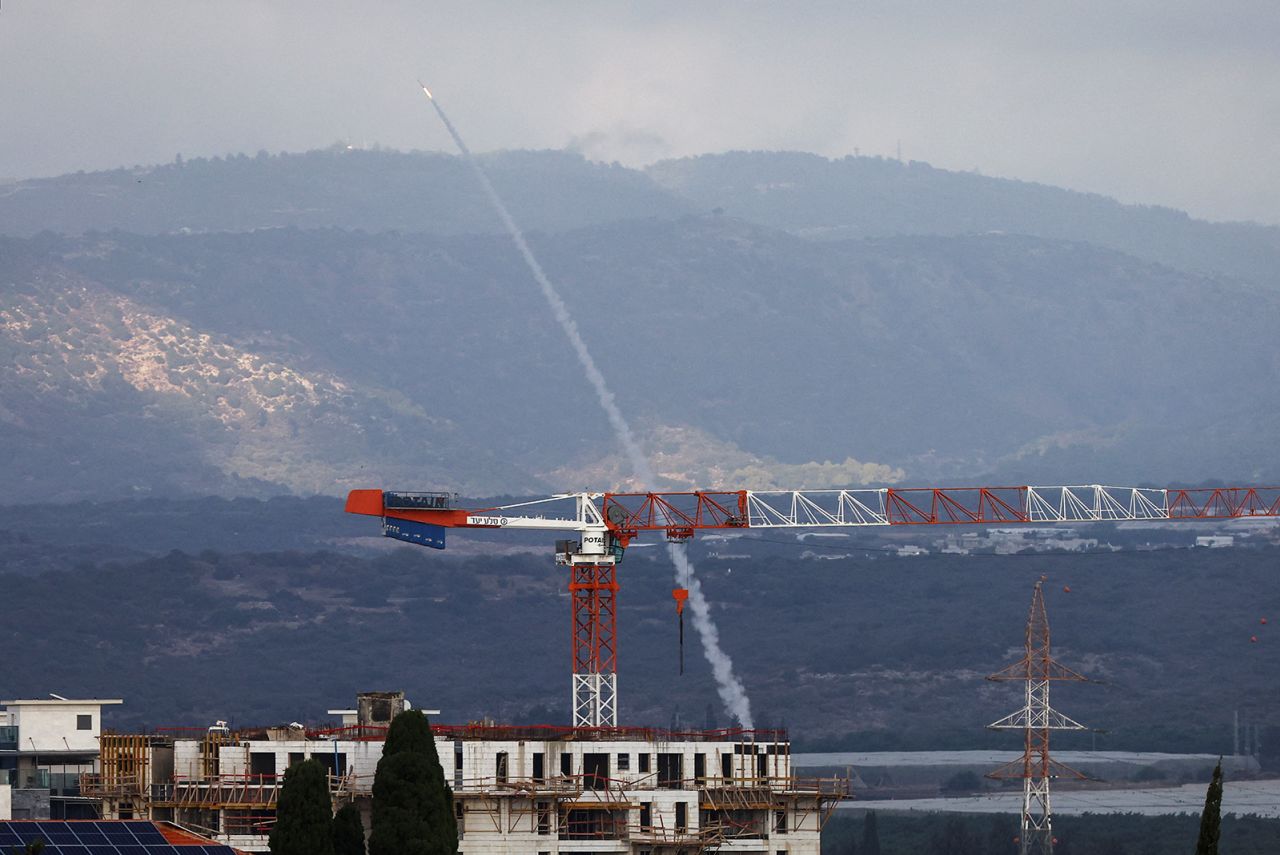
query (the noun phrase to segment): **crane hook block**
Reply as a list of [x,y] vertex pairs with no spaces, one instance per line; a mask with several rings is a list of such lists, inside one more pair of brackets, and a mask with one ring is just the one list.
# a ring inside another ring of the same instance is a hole
[[689,593],[687,589],[681,588],[672,589],[672,595],[676,603],[677,613],[682,615]]

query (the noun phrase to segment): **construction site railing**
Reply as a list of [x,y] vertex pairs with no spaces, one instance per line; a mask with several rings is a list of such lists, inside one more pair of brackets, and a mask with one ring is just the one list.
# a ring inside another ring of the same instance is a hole
[[140,797],[145,795],[141,775],[117,776],[106,777],[99,773],[82,773],[79,777],[80,792],[84,796],[92,798],[121,798]]
[[[701,730],[670,730],[640,727],[576,727],[565,725],[504,725],[485,723],[472,723],[461,725],[433,724],[432,731],[438,737],[457,739],[528,741],[624,741],[659,742],[748,742],[787,743],[787,732],[782,729],[752,729],[732,728]],[[334,728],[308,728],[305,733],[307,739],[365,741],[381,741],[386,739],[387,725],[347,725]]]
[[455,796],[481,795],[545,797],[550,798],[581,795],[586,788],[584,784],[584,776],[558,776],[539,778],[502,778],[495,775],[475,778],[465,778],[460,783],[456,781],[450,784],[452,790]]
[[[266,774],[244,774],[240,775],[224,775],[196,778],[175,777],[172,781],[152,785],[149,790],[149,800],[155,805],[185,807],[252,806],[270,807],[276,803],[285,776]],[[327,778],[329,793],[339,800],[372,792],[372,776],[342,775],[329,774]]]
[[836,777],[764,776],[731,777],[709,776],[693,778],[668,779],[651,772],[637,777],[613,778],[588,773],[577,775],[530,778],[488,776],[469,778],[450,784],[455,796],[478,795],[528,795],[538,797],[574,796],[580,794],[597,794],[626,791],[640,792],[670,790],[720,792],[749,792],[841,798],[851,794],[851,779]]

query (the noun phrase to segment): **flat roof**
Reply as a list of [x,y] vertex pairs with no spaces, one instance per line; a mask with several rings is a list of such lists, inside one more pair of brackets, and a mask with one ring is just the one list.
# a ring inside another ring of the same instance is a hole
[[26,699],[0,700],[0,704],[6,707],[15,706],[64,706],[73,705],[77,706],[90,705],[123,705],[123,699],[102,699],[94,698],[92,699]]

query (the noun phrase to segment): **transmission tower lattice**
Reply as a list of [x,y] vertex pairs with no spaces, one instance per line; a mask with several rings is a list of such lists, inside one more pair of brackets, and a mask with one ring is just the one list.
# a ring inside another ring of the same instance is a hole
[[1021,730],[1025,733],[1023,756],[987,774],[992,779],[1020,779],[1024,782],[1019,843],[1019,855],[1052,855],[1054,842],[1050,790],[1050,779],[1057,777],[1084,779],[1084,775],[1052,759],[1049,748],[1050,732],[1054,730],[1087,730],[1085,726],[1053,709],[1049,701],[1049,686],[1052,681],[1088,681],[1086,677],[1054,661],[1051,655],[1050,629],[1044,602],[1042,577],[1035,586],[1026,628],[1024,657],[986,679],[994,681],[1020,681],[1026,683],[1023,708],[987,726],[999,730]]

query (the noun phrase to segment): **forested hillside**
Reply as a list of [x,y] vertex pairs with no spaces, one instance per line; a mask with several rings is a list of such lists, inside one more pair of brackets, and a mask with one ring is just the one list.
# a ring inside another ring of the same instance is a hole
[[[1280,289],[1280,228],[1247,223],[1209,223],[1173,209],[1121,204],[1105,197],[1038,184],[875,157],[826,158],[799,152],[732,152],[658,162],[642,170],[590,162],[575,153],[556,151],[511,151],[484,155],[481,161],[518,221],[530,230],[554,232],[624,220],[679,217],[719,209],[728,215],[811,238],[981,234],[993,231],[1091,243],[1192,272],[1219,273]],[[464,163],[450,154],[350,149],[341,145],[306,153],[193,159],[0,185],[0,234],[28,236],[45,230],[60,233],[119,230],[150,234],[180,231],[238,231],[289,226],[451,234],[501,231],[500,225]]]
[[[1022,482],[1276,478],[1272,425],[1280,408],[1280,346],[1274,332],[1280,294],[1184,273],[1085,244],[1013,236],[913,237],[813,242],[725,217],[710,217],[620,223],[534,238],[534,245],[579,318],[583,332],[670,486],[812,487],[993,478]],[[2,486],[40,500],[149,494],[340,494],[351,487],[394,483],[490,495],[624,483],[611,434],[573,356],[509,242],[500,236],[397,235],[284,229],[235,234],[6,239],[0,257]]]
[[950,235],[998,232],[1086,242],[1191,271],[1223,273],[1280,289],[1280,228],[1249,223],[1214,223],[1197,220],[1175,209],[1117,203],[1110,198],[1028,182],[936,169],[925,163],[866,157],[827,158],[796,152],[731,152],[657,163],[644,171],[661,186],[704,209],[719,207],[731,215],[817,239],[925,234]]
[[[405,688],[416,704],[442,708],[445,720],[566,721],[569,608],[563,571],[551,562],[546,541],[505,539],[482,552],[409,549],[378,538],[376,521],[345,518],[333,502],[290,500],[82,506],[0,511],[1,579],[8,609],[0,640],[24,654],[8,659],[5,689],[12,695],[124,696],[119,725],[201,725],[222,717],[244,724],[314,719],[326,709],[345,706],[356,691]],[[758,724],[790,726],[799,745],[813,749],[914,749],[983,747],[1016,749],[1017,738],[983,729],[1018,703],[1018,688],[983,680],[1018,655],[1033,582],[1046,573],[1049,611],[1058,657],[1099,682],[1055,688],[1055,706],[1104,733],[1097,737],[1098,748],[1211,752],[1230,750],[1232,713],[1266,728],[1276,727],[1277,688],[1269,676],[1279,598],[1275,548],[1040,555],[899,557],[873,550],[816,559],[811,545],[784,536],[781,543],[741,540],[727,545],[694,541],[693,554],[728,653],[749,692]],[[669,564],[656,548],[634,547],[621,568],[620,682],[624,722],[659,725],[727,723],[693,632],[687,632],[686,675],[678,678],[677,626]],[[1269,758],[1280,749],[1279,728],[1261,740]],[[1063,747],[1091,747],[1089,735],[1066,735]],[[219,538],[231,548],[208,549],[209,538]]]

